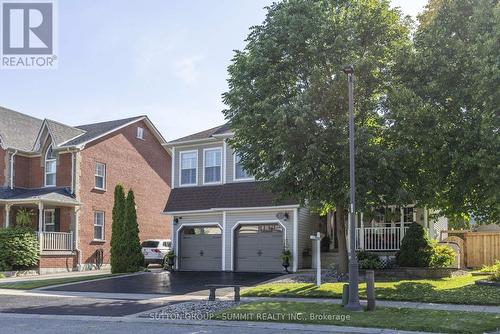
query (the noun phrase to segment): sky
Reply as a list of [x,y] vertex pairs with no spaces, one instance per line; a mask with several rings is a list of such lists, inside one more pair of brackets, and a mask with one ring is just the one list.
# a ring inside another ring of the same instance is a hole
[[[129,1],[117,0],[95,1],[59,1],[57,3],[58,43],[58,68],[50,70],[0,70],[0,106],[12,109],[40,118],[47,118],[71,125],[92,123],[147,114],[168,141],[224,123],[221,94],[227,90],[227,69],[235,49],[243,50],[250,26],[262,23],[266,12],[263,7],[270,4],[272,0],[167,0]],[[392,5],[400,7],[403,13],[415,17],[425,6],[426,0],[392,0]]]

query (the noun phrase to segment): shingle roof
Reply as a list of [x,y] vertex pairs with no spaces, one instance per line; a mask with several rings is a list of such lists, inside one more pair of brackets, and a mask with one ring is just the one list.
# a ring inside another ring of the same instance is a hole
[[199,140],[208,139],[212,137],[214,135],[226,133],[230,131],[229,123],[225,123],[225,124],[212,128],[193,134],[173,140],[168,143],[174,143],[188,141]]
[[33,147],[37,135],[43,121],[37,118],[14,111],[6,108],[0,107],[0,136],[5,146],[26,151],[30,151]]
[[100,136],[121,126],[133,121],[141,119],[146,116],[137,116],[133,117],[124,119],[88,124],[74,127],[85,132],[84,134],[65,143],[63,146],[69,146],[78,145],[86,142]]
[[171,192],[164,211],[169,212],[190,211],[229,208],[270,207],[280,205],[298,205],[299,201],[292,199],[280,199],[270,192],[263,189],[263,183],[259,182],[239,182],[237,183],[230,183],[222,185],[212,186],[186,187],[174,188]]
[[51,135],[53,141],[58,147],[62,143],[81,135],[85,133],[85,131],[80,129],[63,124],[52,120],[46,119],[46,123]]
[[24,188],[0,188],[0,200],[7,200],[11,201],[16,200],[39,200],[46,201],[63,202],[67,204],[71,204],[78,205],[79,203],[70,193],[70,192],[67,188],[59,187],[54,187],[50,188],[32,188],[28,189]]

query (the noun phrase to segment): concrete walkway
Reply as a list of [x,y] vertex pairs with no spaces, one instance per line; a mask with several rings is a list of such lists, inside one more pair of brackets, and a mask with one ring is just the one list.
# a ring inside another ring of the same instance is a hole
[[[451,311],[481,312],[488,313],[500,314],[500,306],[475,305],[446,304],[417,302],[395,301],[377,300],[376,305],[380,307],[406,308]],[[342,300],[338,299],[314,298],[297,298],[275,297],[242,297],[241,300],[245,302],[253,302],[266,301],[275,302],[279,301],[290,302],[323,303],[337,304],[341,304]],[[362,300],[361,304],[366,307],[366,300]]]

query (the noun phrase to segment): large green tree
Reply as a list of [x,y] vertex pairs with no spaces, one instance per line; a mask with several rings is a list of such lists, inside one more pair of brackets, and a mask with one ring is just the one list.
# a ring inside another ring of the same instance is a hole
[[500,180],[500,140],[498,136],[500,96],[500,3],[495,0],[431,0],[419,18],[419,25],[414,36],[414,49],[406,53],[400,60],[395,75],[398,79],[388,97],[386,108],[389,127],[388,136],[391,148],[399,152],[401,166],[404,170],[403,184],[408,192],[414,195],[415,202],[442,210],[446,214],[456,217],[472,214],[480,221],[498,222],[500,215],[499,188]]
[[[385,123],[378,112],[380,99],[386,94],[392,78],[392,68],[399,54],[410,46],[408,23],[403,20],[398,10],[390,8],[388,0],[290,0],[271,4],[263,24],[252,27],[244,50],[237,51],[229,68],[229,91],[224,94],[224,102],[230,107],[224,112],[236,134],[230,143],[241,154],[244,167],[259,179],[266,179],[271,190],[286,196],[294,196],[313,205],[337,207],[339,222],[343,220],[348,201],[349,168],[348,161],[348,112],[347,81],[342,69],[347,64],[354,64],[356,73],[355,85],[357,196],[359,210],[380,204],[406,201],[404,192],[399,191],[397,180],[398,166],[392,163],[395,153],[387,149],[382,134]],[[339,238],[339,248],[343,255],[340,270],[346,271],[345,238]],[[344,223],[338,224],[340,236],[345,233]]]
[[111,248],[111,271],[114,273],[118,273],[125,272],[126,270],[123,257],[125,245],[124,242],[125,216],[125,193],[122,184],[115,185],[114,196],[114,204],[112,212],[112,225]]

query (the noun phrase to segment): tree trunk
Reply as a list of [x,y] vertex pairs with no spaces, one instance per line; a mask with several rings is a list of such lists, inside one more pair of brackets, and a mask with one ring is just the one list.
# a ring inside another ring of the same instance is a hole
[[339,273],[344,273],[344,274],[348,273],[348,258],[347,245],[346,234],[345,211],[343,205],[336,205],[336,229],[337,233],[338,245]]

